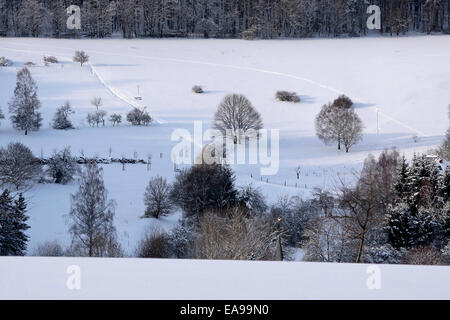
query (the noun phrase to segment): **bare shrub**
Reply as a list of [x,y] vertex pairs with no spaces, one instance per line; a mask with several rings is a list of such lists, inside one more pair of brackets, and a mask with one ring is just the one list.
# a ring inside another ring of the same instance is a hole
[[204,91],[202,87],[198,85],[194,85],[196,86],[193,86],[192,91],[197,94],[201,94],[205,92]]
[[406,255],[405,259],[405,263],[415,265],[438,265],[442,263],[442,258],[440,252],[435,249],[431,247],[419,247],[409,251]]
[[299,97],[295,92],[281,91],[277,91],[276,94],[276,99],[280,101],[287,102],[299,103],[301,101]]
[[341,95],[336,99],[334,100],[333,105],[335,107],[346,109],[348,109],[352,107],[353,106],[353,102],[350,98],[345,95]]
[[39,244],[33,253],[34,256],[47,257],[60,257],[65,255],[65,252],[61,245],[60,245],[58,241],[54,240],[55,241],[50,241]]
[[152,179],[151,179],[146,189],[144,196],[144,202],[146,206],[145,217],[152,217],[158,219],[159,217],[167,215],[171,213],[173,206],[170,197],[171,188],[166,179],[158,176]]
[[43,59],[43,61],[46,66],[50,64],[55,64],[59,63],[58,59],[56,57],[52,56],[44,56]]
[[137,249],[137,256],[141,258],[170,258],[172,254],[171,249],[170,240],[168,234],[164,232],[160,229],[153,227],[147,232],[145,237],[140,243]]
[[205,259],[232,260],[275,260],[276,241],[281,234],[276,225],[264,216],[253,217],[249,218],[245,211],[238,207],[235,207],[223,215],[212,212],[208,212],[200,218],[199,231],[199,235],[195,243],[195,249],[194,254],[196,258]]

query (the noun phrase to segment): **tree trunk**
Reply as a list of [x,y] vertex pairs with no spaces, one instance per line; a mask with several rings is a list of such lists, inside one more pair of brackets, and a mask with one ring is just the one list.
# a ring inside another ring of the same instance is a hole
[[360,240],[360,242],[358,250],[358,252],[357,256],[355,264],[356,263],[360,263],[363,248],[365,239],[365,232],[361,235]]

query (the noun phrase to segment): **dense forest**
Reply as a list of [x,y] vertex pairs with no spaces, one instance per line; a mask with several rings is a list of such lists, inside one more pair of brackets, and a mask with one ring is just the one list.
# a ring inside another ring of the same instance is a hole
[[[364,36],[368,31],[366,25],[368,17],[367,8],[371,5],[378,5],[381,9],[381,30],[375,32],[391,35],[399,35],[408,32],[430,33],[435,32],[450,33],[450,0],[217,0],[124,0],[120,1],[98,0],[0,0],[0,36],[65,37],[84,37],[101,38],[116,35],[127,38],[144,37],[201,37],[261,39],[319,37]],[[81,9],[81,30],[67,30],[67,8],[71,5],[78,5]]]

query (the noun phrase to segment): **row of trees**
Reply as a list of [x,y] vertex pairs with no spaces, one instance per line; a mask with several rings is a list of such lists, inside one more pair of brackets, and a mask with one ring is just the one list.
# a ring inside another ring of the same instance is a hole
[[[125,38],[138,37],[163,37],[172,36],[187,37],[191,35],[199,35],[205,37],[223,37],[266,38],[289,37],[330,36],[334,37],[342,35],[360,36],[366,34],[367,9],[370,3],[381,7],[381,33],[397,34],[409,31],[428,33],[434,31],[448,30],[450,25],[450,0],[374,0],[369,3],[363,0],[177,0],[126,0],[122,1],[104,0],[0,0],[0,35],[36,37],[46,35],[55,37],[85,35],[98,38],[111,36],[115,32],[120,31]],[[73,4],[80,5],[82,30],[78,33],[66,29],[67,17],[66,8]]]
[[[41,104],[37,94],[37,85],[28,68],[25,67],[18,71],[17,76],[16,85],[13,97],[9,104],[9,112],[11,115],[10,119],[15,129],[24,131],[26,136],[30,130],[39,130],[42,125],[42,116],[39,111]],[[53,129],[63,130],[74,129],[74,126],[70,120],[70,115],[75,113],[69,101],[66,101],[55,113],[51,125]],[[101,97],[96,97],[92,99],[91,104],[95,107],[95,111],[87,115],[87,121],[89,125],[98,127],[100,123],[105,127],[107,112],[99,108],[103,105]],[[146,108],[138,108],[136,107],[127,113],[127,121],[136,126],[145,125],[149,125],[153,120]],[[122,115],[115,113],[109,117],[109,121],[115,126],[122,122]],[[5,117],[0,108],[0,119],[4,119]]]

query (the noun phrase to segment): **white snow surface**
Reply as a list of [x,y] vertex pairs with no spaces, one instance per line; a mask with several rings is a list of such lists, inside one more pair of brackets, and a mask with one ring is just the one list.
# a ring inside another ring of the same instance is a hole
[[[447,107],[450,102],[450,36],[416,36],[396,38],[382,38],[241,41],[237,40],[183,40],[179,39],[151,40],[73,40],[0,38],[0,54],[15,62],[12,67],[0,68],[0,105],[5,114],[14,89],[16,72],[29,60],[37,64],[30,70],[38,84],[44,122],[43,128],[26,136],[12,129],[9,121],[1,120],[0,145],[4,146],[13,141],[23,142],[37,155],[49,156],[54,151],[69,145],[75,155],[108,157],[112,147],[112,157],[135,156],[144,159],[151,153],[153,160],[151,172],[145,165],[128,165],[124,172],[120,165],[103,165],[106,186],[110,197],[117,202],[115,225],[127,254],[133,254],[139,240],[152,224],[169,231],[182,216],[179,212],[159,220],[141,218],[144,211],[142,196],[150,178],[158,174],[172,181],[175,175],[169,153],[176,143],[170,139],[174,129],[184,128],[193,133],[193,120],[203,121],[204,130],[209,128],[218,103],[228,93],[244,93],[262,114],[266,129],[280,129],[280,169],[276,176],[260,177],[260,167],[255,165],[234,166],[238,185],[242,186],[251,183],[261,189],[271,203],[284,194],[309,196],[314,187],[333,189],[337,174],[351,176],[352,170],[358,170],[369,153],[376,155],[386,148],[396,147],[409,158],[416,152],[424,152],[441,143],[448,124]],[[75,182],[66,186],[54,185],[38,185],[28,192],[30,223],[30,253],[40,242],[58,239],[64,246],[69,244],[67,217],[70,205],[70,195],[78,188]],[[333,146],[326,146],[315,136],[314,119],[323,104],[332,100],[344,92],[356,102],[355,108],[365,124],[364,140],[347,154]],[[85,123],[86,114],[94,110],[89,101],[95,96],[102,96],[104,109],[110,113],[117,112],[124,115],[134,106],[146,106],[157,121],[149,127],[132,127],[125,123],[119,127],[91,128]],[[72,118],[78,129],[69,131],[52,130],[49,124],[57,107],[69,99],[77,113]],[[276,90],[296,91],[303,101],[297,105],[275,101]],[[90,56],[90,63],[83,67],[70,61],[75,50],[85,50]],[[42,55],[55,55],[61,63],[45,67],[42,62]],[[198,95],[191,92],[192,85],[202,85],[206,93]],[[295,180],[297,166],[303,168],[300,181]],[[138,84],[143,101],[135,100]]]
[[0,259],[0,299],[125,299],[218,300],[315,299],[354,299],[358,300],[373,299],[450,299],[450,276],[449,267],[431,266],[379,265],[284,262],[209,261],[197,260],[120,259],[76,258],[4,258]]

